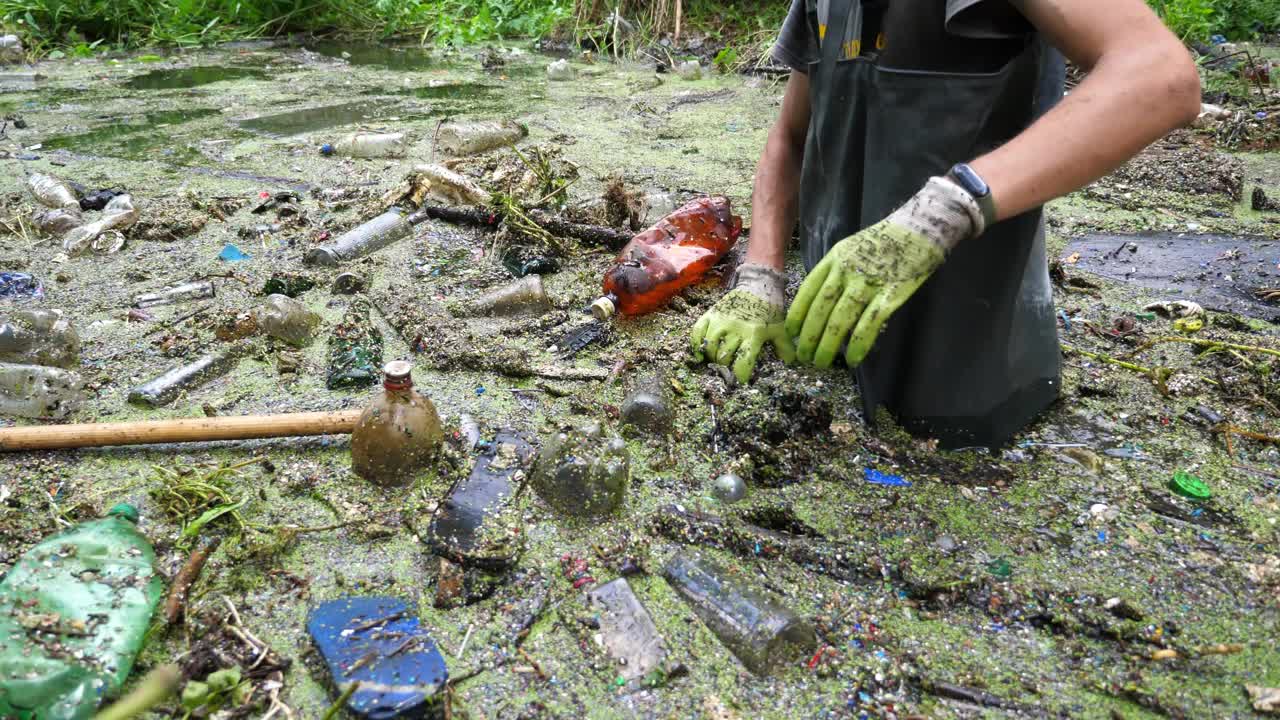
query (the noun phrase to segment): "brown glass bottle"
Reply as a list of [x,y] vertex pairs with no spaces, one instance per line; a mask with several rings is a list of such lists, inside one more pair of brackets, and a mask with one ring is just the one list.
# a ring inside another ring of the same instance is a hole
[[403,486],[409,484],[416,473],[426,467],[439,453],[443,437],[439,415],[431,401],[413,390],[410,362],[392,361],[384,366],[384,391],[361,416],[353,432],[351,442],[352,468],[355,474],[382,486]]

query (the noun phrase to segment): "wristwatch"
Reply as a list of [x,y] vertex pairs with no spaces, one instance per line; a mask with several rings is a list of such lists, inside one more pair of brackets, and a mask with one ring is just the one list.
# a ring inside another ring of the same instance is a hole
[[986,183],[968,164],[960,163],[953,166],[946,176],[972,196],[977,202],[983,215],[984,227],[989,228],[996,223],[996,209],[990,189]]

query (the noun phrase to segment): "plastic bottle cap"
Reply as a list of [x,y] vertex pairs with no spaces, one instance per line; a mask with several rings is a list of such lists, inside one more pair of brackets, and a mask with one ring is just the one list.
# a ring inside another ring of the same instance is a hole
[[384,376],[388,379],[400,380],[411,376],[412,366],[410,362],[402,360],[397,360],[386,363],[383,370]]
[[107,514],[108,517],[121,517],[135,524],[139,521],[140,514],[136,507],[127,503],[122,503],[116,505],[109,510]]
[[591,308],[592,315],[598,320],[605,320],[613,316],[616,312],[616,307],[613,301],[607,297],[601,297],[592,303]]
[[1206,500],[1212,498],[1212,492],[1205,483],[1195,476],[1179,469],[1174,474],[1169,485],[1174,492],[1185,497],[1197,500]]
[[321,154],[327,156],[333,154],[334,150],[333,145],[326,143],[321,146],[320,149]]

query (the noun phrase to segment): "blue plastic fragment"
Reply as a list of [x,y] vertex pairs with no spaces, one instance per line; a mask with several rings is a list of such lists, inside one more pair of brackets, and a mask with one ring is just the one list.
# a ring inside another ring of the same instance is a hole
[[1063,323],[1065,332],[1070,333],[1072,328],[1070,317],[1066,314],[1065,310],[1059,309],[1059,317]]
[[226,244],[219,255],[219,259],[224,261],[233,262],[248,260],[251,256],[242,252],[239,248],[232,244]]
[[389,597],[351,597],[325,603],[311,611],[307,623],[307,630],[325,662],[338,692],[345,690],[352,681],[359,681],[361,685],[347,702],[347,709],[359,717],[381,720],[427,717],[434,709],[448,678],[446,664],[434,641],[421,627],[404,602]]
[[1268,113],[1264,111],[1259,111],[1255,113],[1255,118],[1259,120],[1264,120],[1268,117]]
[[332,155],[334,151],[334,147],[330,144],[326,143],[321,145],[320,150],[321,154],[327,156]]
[[1097,538],[1099,542],[1105,543],[1107,540],[1107,534],[1105,530],[1098,530],[1097,534]]
[[867,467],[864,471],[865,479],[869,482],[874,484],[891,486],[910,487],[912,483],[898,475],[885,474],[873,468]]
[[1225,36],[1221,34],[1213,34],[1210,39],[1212,44],[1219,45],[1226,44],[1227,40]]
[[0,297],[17,297],[42,298],[44,293],[42,283],[36,278],[30,274],[18,272],[0,272]]

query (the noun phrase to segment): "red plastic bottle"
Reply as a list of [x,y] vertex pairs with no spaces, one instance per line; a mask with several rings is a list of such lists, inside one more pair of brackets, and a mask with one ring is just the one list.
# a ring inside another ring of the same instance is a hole
[[700,280],[732,247],[741,233],[743,219],[732,214],[728,197],[716,196],[692,200],[631,240],[618,255],[615,265],[605,273],[603,287],[605,295],[592,304],[593,315],[603,320],[618,312],[630,316],[651,312],[661,307],[682,289]]

